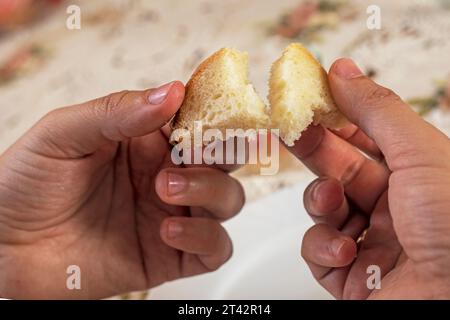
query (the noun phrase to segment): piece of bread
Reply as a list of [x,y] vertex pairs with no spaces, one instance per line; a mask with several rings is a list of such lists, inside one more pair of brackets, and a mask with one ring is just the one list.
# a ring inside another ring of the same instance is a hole
[[184,102],[172,122],[172,129],[184,128],[193,133],[194,121],[202,120],[202,130],[212,128],[221,130],[225,138],[225,129],[255,129],[268,128],[269,122],[267,108],[248,79],[248,59],[247,54],[233,49],[223,48],[201,63],[187,84]]
[[[335,106],[329,91],[326,72],[312,55],[300,44],[291,44],[284,51],[282,56],[272,66],[269,84],[269,93],[270,111],[265,105],[248,79],[247,54],[237,50],[225,48],[218,51],[201,63],[187,84],[184,102],[172,122],[172,129],[184,129],[193,136],[194,122],[200,120],[202,124],[202,129],[216,128],[220,130],[225,137],[225,129],[262,129],[275,128],[280,130],[280,136],[287,146],[292,146],[309,124],[314,123],[320,123],[327,127],[338,128],[345,124],[345,119]],[[181,140],[180,135],[171,136],[171,142]]]
[[300,138],[301,134],[311,123],[320,124],[332,128],[339,128],[344,126],[346,121],[333,102],[328,83],[326,72],[319,63],[311,54],[308,50],[298,43],[293,43],[286,48],[280,58],[272,65],[269,83],[269,98],[271,113],[272,127],[280,129],[280,136],[287,146],[292,146],[297,139]]

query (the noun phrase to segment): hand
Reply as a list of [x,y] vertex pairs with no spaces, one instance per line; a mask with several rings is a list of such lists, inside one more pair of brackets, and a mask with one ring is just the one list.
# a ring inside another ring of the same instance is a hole
[[33,0],[0,0],[0,28],[12,26],[20,24],[28,20],[31,14],[33,5]]
[[[59,109],[49,113],[0,157],[0,295],[9,298],[102,298],[125,292],[150,288],[170,280],[204,273],[219,268],[232,254],[231,241],[219,222],[231,217],[241,209],[244,199],[242,186],[224,171],[214,167],[177,167],[171,162],[167,123],[181,105],[184,95],[184,86],[177,81],[158,88],[142,91],[125,91],[82,104]],[[67,267],[75,264],[81,269],[81,290],[67,290]]]
[[[450,140],[445,135],[423,120],[393,92],[378,85],[368,78],[348,59],[340,59],[332,66],[329,75],[330,86],[337,105],[353,124],[341,130],[332,132],[321,127],[310,127],[291,150],[313,171],[319,176],[304,192],[304,206],[316,224],[305,234],[302,245],[302,254],[317,281],[336,298],[355,299],[450,298]],[[368,265],[377,265],[381,271],[381,289],[368,289]],[[355,243],[367,227],[367,232],[362,243]]]

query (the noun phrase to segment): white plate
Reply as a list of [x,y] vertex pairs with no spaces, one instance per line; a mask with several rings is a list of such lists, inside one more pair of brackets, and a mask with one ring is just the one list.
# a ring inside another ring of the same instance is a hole
[[331,299],[330,295],[316,283],[306,265],[300,256],[300,245],[303,234],[312,224],[301,203],[301,194],[308,183],[304,182],[266,197],[257,201],[247,204],[239,215],[225,224],[234,244],[234,254],[230,261],[216,272],[168,283],[152,290],[150,295],[150,299]]

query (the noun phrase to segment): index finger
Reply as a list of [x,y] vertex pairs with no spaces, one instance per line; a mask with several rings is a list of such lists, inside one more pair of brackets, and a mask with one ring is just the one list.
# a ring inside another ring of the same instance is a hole
[[365,212],[371,212],[379,196],[387,188],[390,171],[383,164],[365,157],[360,151],[344,140],[321,126],[310,126],[295,143],[293,147],[287,148],[308,167],[312,171],[319,176],[326,176],[336,178],[343,184],[346,194]]
[[[329,77],[330,88],[337,105],[347,118],[363,130],[368,136],[374,140],[384,154],[388,166],[393,170],[409,166],[441,163],[443,159],[450,159],[450,148],[437,148],[442,141],[441,147],[448,144],[448,137],[424,120],[405,103],[391,90],[381,86],[362,74],[358,67],[349,59],[340,59],[334,63],[330,70]],[[437,142],[430,144],[430,140]]]

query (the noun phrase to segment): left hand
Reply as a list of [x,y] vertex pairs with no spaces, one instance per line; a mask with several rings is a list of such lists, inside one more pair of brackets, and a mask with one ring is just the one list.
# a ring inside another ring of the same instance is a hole
[[[0,296],[10,298],[102,298],[125,292],[150,288],[171,280],[203,273],[216,269],[229,259],[232,253],[231,241],[220,222],[235,215],[244,203],[243,188],[227,172],[216,167],[177,167],[171,162],[167,123],[179,108],[184,96],[184,86],[179,82],[173,82],[157,89],[120,92],[82,104],[51,111],[0,157]],[[70,290],[66,287],[67,267],[75,264],[81,269],[81,290]]]

